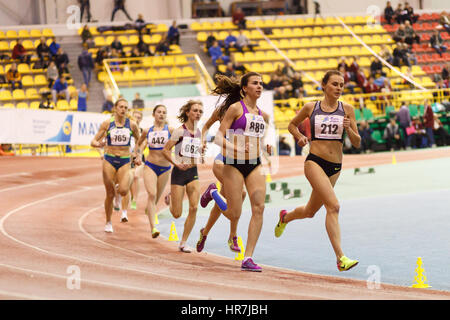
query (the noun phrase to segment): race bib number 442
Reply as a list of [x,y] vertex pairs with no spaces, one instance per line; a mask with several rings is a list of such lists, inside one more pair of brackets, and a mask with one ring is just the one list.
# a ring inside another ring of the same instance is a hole
[[314,119],[315,121],[314,133],[316,138],[337,140],[341,139],[343,132],[343,121],[344,117],[339,115],[316,115]]

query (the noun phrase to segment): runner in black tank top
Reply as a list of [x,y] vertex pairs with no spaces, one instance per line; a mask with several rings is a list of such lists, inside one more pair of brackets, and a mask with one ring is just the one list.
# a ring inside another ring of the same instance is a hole
[[304,166],[305,175],[312,187],[312,192],[309,200],[306,205],[299,207],[288,213],[285,209],[280,212],[280,218],[275,230],[275,237],[281,237],[288,222],[297,219],[312,218],[324,204],[326,211],[326,229],[336,257],[338,270],[345,271],[357,265],[358,261],[346,257],[341,248],[341,237],[338,219],[339,215],[339,202],[334,191],[334,186],[340,174],[342,159],[342,148],[344,131],[347,134],[353,146],[359,148],[361,139],[358,133],[353,106],[338,101],[344,87],[344,79],[340,72],[333,70],[326,73],[322,82],[324,97],[322,101],[306,103],[290,124],[288,128],[290,132],[298,142],[299,146],[303,146],[308,142],[306,137],[299,132],[298,127],[302,121],[308,117],[311,122],[311,142],[310,153],[306,159]]

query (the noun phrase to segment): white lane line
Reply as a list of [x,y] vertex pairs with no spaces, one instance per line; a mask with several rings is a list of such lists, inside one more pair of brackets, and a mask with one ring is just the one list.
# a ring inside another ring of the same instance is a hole
[[[155,294],[161,294],[176,298],[185,297],[189,297],[189,295],[184,295],[162,290],[155,290],[125,285],[93,280],[82,278],[80,279],[81,287],[83,283],[102,286],[112,288],[116,288],[144,293]],[[35,274],[43,276],[51,277],[64,280],[67,280],[68,276],[59,275],[54,273],[51,273],[35,270],[23,268],[6,264],[0,263],[0,267],[16,270],[28,274]],[[41,299],[34,296],[30,296],[29,299]],[[5,295],[10,295],[8,291],[3,291]],[[207,297],[203,297],[203,299],[207,299]]]
[[6,296],[6,299],[3,300],[8,300],[8,298],[15,298],[23,300],[55,300],[53,299],[35,295],[29,295],[16,292],[9,291],[5,291],[0,289],[0,295]]

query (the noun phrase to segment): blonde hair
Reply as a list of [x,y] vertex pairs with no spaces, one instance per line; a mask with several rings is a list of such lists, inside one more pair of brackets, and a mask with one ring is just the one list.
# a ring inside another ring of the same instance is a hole
[[189,100],[186,104],[181,107],[179,111],[180,113],[178,117],[177,117],[180,122],[184,124],[185,123],[187,122],[188,118],[187,114],[191,109],[192,105],[197,104],[202,105],[203,107],[203,103],[199,100]]

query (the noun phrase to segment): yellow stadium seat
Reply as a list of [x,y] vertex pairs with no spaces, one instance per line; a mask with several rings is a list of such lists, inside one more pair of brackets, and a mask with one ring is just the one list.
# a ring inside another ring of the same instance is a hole
[[30,73],[30,69],[28,64],[24,63],[20,63],[17,67],[18,72],[22,74],[26,73]]
[[63,99],[62,100],[58,100],[56,105],[56,109],[58,110],[65,111],[69,109],[69,102],[68,104],[67,100]]
[[[183,66],[188,64],[188,62],[186,56],[182,55],[176,55],[175,58],[175,65],[179,66]],[[236,58],[236,53],[235,55],[235,60]]]
[[159,70],[159,77],[163,79],[167,79],[172,77],[172,75],[171,71],[167,68],[162,68],[160,69]]
[[158,67],[162,66],[164,65],[164,61],[163,56],[154,56],[152,60],[153,66]]
[[208,36],[209,35],[205,32],[201,31],[202,32],[198,32],[197,35],[197,41],[200,42],[205,42]]
[[352,30],[355,34],[360,35],[364,33],[365,33],[363,27],[360,25],[355,25],[355,27],[354,25],[352,29],[351,27]]
[[23,43],[22,44],[26,50],[34,50],[35,48],[35,47],[32,41],[28,39],[27,40],[23,40]]
[[137,35],[130,35],[128,39],[128,45],[132,46],[136,46],[138,44],[139,40],[139,36]]
[[294,37],[293,29],[289,28],[284,28],[282,32],[283,37],[289,38]]
[[167,66],[174,66],[175,63],[174,56],[168,55],[169,56],[165,56],[163,57],[164,65]]
[[26,92],[26,98],[30,100],[39,99],[40,97],[40,96],[35,88],[28,88],[30,89],[26,89],[25,94]]
[[35,38],[40,38],[42,35],[40,30],[38,29],[31,29],[30,32],[30,37]]
[[139,81],[140,79],[140,81],[145,80],[149,79],[148,78],[146,71],[143,69],[136,69],[134,75],[134,79]]
[[132,70],[125,70],[124,72],[123,70],[122,76],[122,80],[125,81],[130,81],[134,79],[134,74]]
[[37,86],[47,86],[48,83],[46,77],[43,75],[39,74],[34,77],[34,84]]
[[250,71],[261,73],[263,73],[263,68],[261,63],[252,63],[250,67]]
[[18,36],[20,38],[30,38],[30,34],[29,34],[28,30],[24,29],[20,30],[19,29]]
[[7,30],[6,33],[6,38],[11,39],[16,39],[18,38],[18,34],[17,31],[13,30]]
[[118,41],[120,41],[121,42],[123,46],[127,46],[130,45],[129,42],[128,38],[129,37],[122,35],[118,37]]
[[10,91],[8,90],[4,90],[0,91],[0,101],[7,101],[12,100],[12,96]]
[[104,71],[100,71],[97,75],[97,77],[98,81],[103,82],[108,78],[106,77],[108,77],[106,72]]
[[293,27],[297,24],[295,24],[295,20],[291,18],[288,18],[284,20],[284,26],[287,27]]
[[27,109],[29,108],[28,103],[24,102],[21,102],[17,104],[16,107],[18,109]]
[[32,109],[39,109],[40,102],[36,101],[32,101],[29,105],[29,108]]
[[355,20],[353,16],[346,16],[342,18],[341,19],[347,24],[354,24],[355,22]]
[[222,21],[222,28],[227,29],[237,29],[237,26],[230,21],[226,20],[228,21]]
[[[253,62],[254,61],[259,61],[259,62],[267,60],[266,59],[266,51],[262,51],[262,50],[260,51],[256,51],[254,54]],[[246,56],[246,54],[243,55]]]
[[4,105],[3,103],[3,108],[15,108],[15,105],[12,103],[5,103]]
[[106,46],[106,42],[104,37],[100,36],[94,38],[94,43],[96,47],[101,47]]
[[34,81],[32,76],[30,75],[24,75],[22,78],[22,85],[25,86],[32,86],[34,85]]
[[303,30],[303,35],[309,37],[313,36],[313,29],[310,27],[305,27]]
[[330,50],[326,47],[324,47],[319,49],[319,55],[317,56],[322,57],[328,57],[332,55],[333,53],[329,51]]
[[26,98],[25,93],[23,89],[16,89],[13,91],[12,98],[15,100],[24,100]]
[[295,21],[295,25],[298,26],[305,26],[306,24],[306,22],[304,18],[296,18]]
[[244,54],[240,52],[236,52],[234,55],[234,59],[236,62],[240,62],[247,61],[244,58]]
[[0,51],[7,51],[9,50],[9,46],[8,42],[4,41],[0,41]]
[[0,39],[3,39],[1,40],[5,39],[6,36],[4,32],[0,30]]
[[14,50],[13,49],[15,46],[17,42],[16,40],[12,40],[14,41],[10,41],[9,44],[10,50]]
[[212,23],[208,21],[206,21],[201,24],[201,29],[204,30],[213,30]]
[[277,38],[282,37],[283,37],[283,29],[278,28],[274,28],[273,30],[272,28],[272,36]]
[[324,32],[322,27],[316,26],[318,27],[314,27],[313,30],[313,35],[316,36],[320,36],[324,35]]
[[221,22],[219,21],[214,21],[212,24],[212,30],[219,30],[224,29]]
[[197,21],[193,22],[190,26],[190,27],[193,31],[197,31],[202,30],[202,25],[198,22]]
[[71,99],[69,103],[69,107],[68,109],[72,111],[77,111],[78,109],[78,100],[76,99]]
[[265,62],[262,64],[263,72],[264,73],[271,73],[275,71],[276,69],[275,65],[270,62]]
[[52,30],[47,28],[46,28],[42,30],[42,35],[45,37],[54,37],[54,34]]

